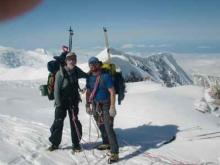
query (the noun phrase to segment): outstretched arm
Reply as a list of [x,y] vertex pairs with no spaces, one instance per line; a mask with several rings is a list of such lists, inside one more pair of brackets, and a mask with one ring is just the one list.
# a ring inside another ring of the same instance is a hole
[[78,76],[79,80],[81,78],[87,78],[88,76],[88,74],[83,71],[79,68],[77,68]]
[[114,118],[116,116],[115,101],[115,90],[113,86],[112,88],[108,88],[108,90],[110,93],[110,104],[109,115]]

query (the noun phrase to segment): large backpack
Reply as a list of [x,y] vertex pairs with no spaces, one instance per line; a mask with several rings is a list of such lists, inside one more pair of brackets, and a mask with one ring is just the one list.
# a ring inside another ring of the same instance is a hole
[[54,92],[55,78],[55,74],[51,73],[49,73],[47,83],[47,95],[49,100],[54,100]]
[[55,80],[55,76],[57,72],[60,68],[60,62],[57,60],[51,60],[53,61],[49,61],[47,64],[47,66],[49,73],[47,83],[47,95],[49,100],[54,100],[54,90]]
[[126,90],[125,81],[123,77],[121,72],[118,72],[117,73],[116,68],[115,64],[103,63],[102,66],[102,72],[105,73],[109,73],[112,77],[112,78],[114,85],[115,91],[118,96],[118,104],[120,105],[122,100],[124,99]]
[[[62,73],[62,83],[61,83],[62,85],[64,80],[66,77],[69,82],[71,81],[69,79],[67,73],[63,67],[59,62],[57,64],[57,61],[49,61],[47,65],[47,66],[49,73],[48,77],[47,84],[41,85],[40,86],[41,95],[43,96],[47,96],[49,100],[54,100],[54,90],[56,74],[60,69]],[[78,81],[77,82],[77,90],[81,90],[79,86]],[[76,69],[76,75],[78,78],[78,73]],[[81,99],[79,95],[79,99],[81,102]],[[76,67],[77,69],[77,66]]]
[[57,72],[60,68],[60,62],[57,60],[52,60],[47,63],[47,68],[49,72],[47,82],[47,84],[40,85],[39,89],[40,89],[42,97],[43,96],[48,96],[49,101],[50,100],[54,100],[54,90],[55,80],[55,76]]

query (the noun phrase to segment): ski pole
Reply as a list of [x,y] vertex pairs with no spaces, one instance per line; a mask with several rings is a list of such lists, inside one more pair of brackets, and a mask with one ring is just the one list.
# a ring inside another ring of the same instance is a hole
[[89,144],[91,141],[91,127],[92,115],[90,115],[89,122]]
[[[81,143],[80,142],[80,138],[81,140],[80,135],[79,128],[78,127],[75,121],[76,121],[76,118],[73,110],[71,106],[72,114],[72,120],[74,124],[76,130],[77,136],[79,143],[79,144],[81,147],[85,158],[88,164],[89,165],[90,165],[90,163],[87,156]],[[82,138],[82,135],[81,136]]]

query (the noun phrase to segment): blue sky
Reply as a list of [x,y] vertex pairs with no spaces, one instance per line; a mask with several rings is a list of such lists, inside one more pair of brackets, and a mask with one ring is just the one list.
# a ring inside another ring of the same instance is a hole
[[0,23],[0,45],[18,48],[27,49],[43,48],[48,49],[59,49],[62,44],[67,44],[68,40],[68,28],[71,25],[75,33],[73,40],[73,47],[81,47],[85,48],[100,47],[104,47],[104,41],[102,27],[105,26],[109,29],[109,39],[112,47],[124,49],[136,49],[152,51],[156,50],[180,52],[188,51],[191,52],[220,52],[220,9],[220,0],[140,0],[75,0],[45,0],[36,8],[30,12],[15,19]]

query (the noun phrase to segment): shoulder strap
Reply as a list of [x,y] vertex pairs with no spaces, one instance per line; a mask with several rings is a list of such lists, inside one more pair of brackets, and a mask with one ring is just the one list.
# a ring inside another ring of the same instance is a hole
[[92,93],[90,95],[89,100],[90,104],[92,102],[98,88],[99,83],[100,81],[101,75],[98,75],[96,78],[96,80]]

